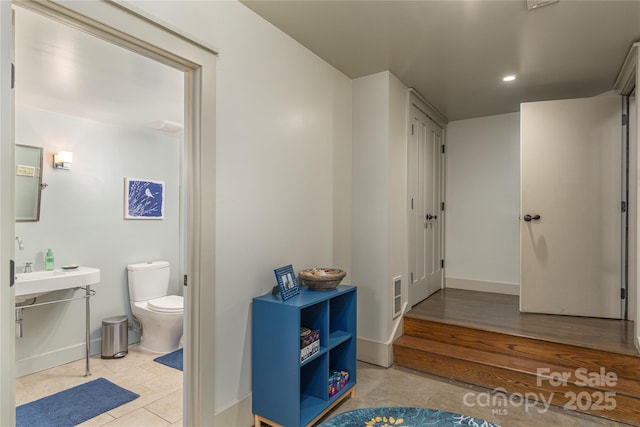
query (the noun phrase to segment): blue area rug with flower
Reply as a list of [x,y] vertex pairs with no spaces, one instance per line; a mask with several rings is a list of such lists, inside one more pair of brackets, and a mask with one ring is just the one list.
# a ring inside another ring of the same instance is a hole
[[354,410],[339,414],[321,424],[319,427],[424,427],[435,426],[440,427],[449,426],[500,427],[499,425],[480,419],[460,414],[449,412],[423,408],[403,407],[379,407],[377,408],[367,408]]

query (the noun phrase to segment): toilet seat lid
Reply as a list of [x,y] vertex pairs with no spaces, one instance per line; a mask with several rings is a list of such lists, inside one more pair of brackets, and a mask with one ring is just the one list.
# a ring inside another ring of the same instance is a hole
[[183,297],[176,295],[169,295],[147,301],[147,307],[151,310],[161,312],[179,312],[183,310]]

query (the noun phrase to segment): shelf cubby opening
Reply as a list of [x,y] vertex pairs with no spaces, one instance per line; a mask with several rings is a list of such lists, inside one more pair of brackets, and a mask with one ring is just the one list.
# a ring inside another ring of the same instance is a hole
[[327,400],[328,396],[327,388],[328,378],[328,354],[325,352],[300,368],[300,388],[301,402],[309,397],[311,397],[325,401]]
[[356,330],[356,312],[355,308],[356,300],[354,293],[347,293],[331,299],[330,301],[329,314],[329,334],[333,337],[337,337],[345,333]]
[[328,334],[328,303],[325,301],[303,308],[300,312],[300,327],[306,327],[313,330],[320,330],[320,348],[327,347]]

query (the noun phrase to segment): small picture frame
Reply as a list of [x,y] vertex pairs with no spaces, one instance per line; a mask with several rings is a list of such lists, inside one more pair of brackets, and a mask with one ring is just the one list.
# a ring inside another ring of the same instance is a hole
[[164,219],[165,183],[161,181],[125,177],[124,196],[125,194],[124,207],[124,219]]
[[299,288],[292,265],[288,265],[274,270],[279,290],[283,301],[285,301],[290,298],[300,293]]

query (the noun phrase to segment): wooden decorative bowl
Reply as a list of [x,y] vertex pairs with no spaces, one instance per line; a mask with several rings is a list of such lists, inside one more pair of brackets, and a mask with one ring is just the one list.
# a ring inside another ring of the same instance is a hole
[[345,271],[339,269],[327,268],[315,268],[301,271],[298,276],[299,280],[310,289],[315,290],[331,290],[335,289],[346,275]]

